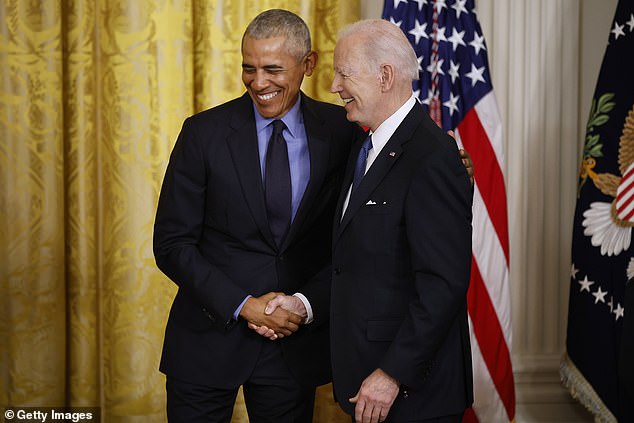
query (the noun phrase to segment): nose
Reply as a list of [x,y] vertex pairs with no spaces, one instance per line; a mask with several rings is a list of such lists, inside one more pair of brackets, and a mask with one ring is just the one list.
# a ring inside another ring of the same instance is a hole
[[336,73],[335,73],[330,89],[331,93],[337,93],[341,91],[342,91],[340,81],[340,76]]
[[253,76],[253,80],[251,84],[254,89],[259,90],[266,88],[268,85],[268,79],[266,73],[262,70],[257,70]]

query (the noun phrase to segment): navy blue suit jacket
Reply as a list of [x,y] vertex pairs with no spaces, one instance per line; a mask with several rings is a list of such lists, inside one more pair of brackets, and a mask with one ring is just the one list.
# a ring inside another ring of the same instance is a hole
[[460,413],[472,403],[472,374],[466,303],[466,295],[470,277],[471,247],[472,189],[454,140],[437,127],[417,102],[376,158],[351,198],[341,221],[342,206],[352,179],[354,164],[361,143],[357,142],[352,149],[337,210],[334,228],[332,265],[333,271],[330,324],[334,391],[339,404],[348,414],[354,414],[354,405],[347,401],[357,394],[363,380],[378,367],[401,382],[403,391],[391,408],[388,417],[400,421],[412,421]]

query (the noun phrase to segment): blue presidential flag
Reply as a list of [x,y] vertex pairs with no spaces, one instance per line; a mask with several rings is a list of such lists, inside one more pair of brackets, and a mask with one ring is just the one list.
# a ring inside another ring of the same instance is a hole
[[576,398],[582,403],[601,421],[634,421],[631,413],[632,401],[627,399],[626,393],[629,388],[620,383],[618,375],[622,371],[623,361],[619,362],[624,320],[634,309],[627,307],[625,294],[628,281],[634,277],[634,247],[632,243],[632,229],[634,225],[634,2],[621,0],[618,4],[610,32],[587,123],[583,153],[578,182],[578,195],[574,219],[571,276],[566,352],[561,363],[562,380]]

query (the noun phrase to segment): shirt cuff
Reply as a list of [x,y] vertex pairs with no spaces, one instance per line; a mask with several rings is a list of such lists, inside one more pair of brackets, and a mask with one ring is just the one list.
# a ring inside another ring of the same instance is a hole
[[308,300],[303,294],[299,293],[294,293],[293,296],[298,298],[301,300],[305,307],[307,312],[307,316],[304,322],[302,323],[307,324],[311,323],[314,319],[312,308],[309,301]]
[[233,315],[233,319],[236,320],[238,320],[240,313],[244,305],[249,298],[253,296],[251,295],[247,295],[243,301],[240,304],[235,311]]

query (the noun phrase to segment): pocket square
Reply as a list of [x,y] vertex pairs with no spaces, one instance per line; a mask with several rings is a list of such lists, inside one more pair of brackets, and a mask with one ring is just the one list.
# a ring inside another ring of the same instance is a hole
[[376,205],[377,203],[371,200],[370,200],[365,204],[368,205]]

